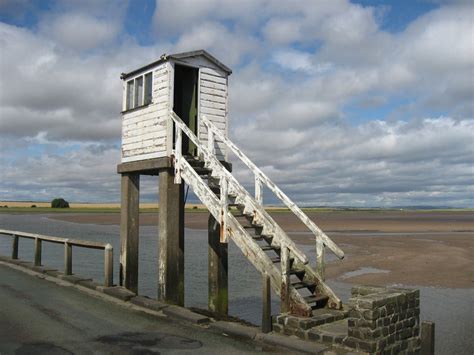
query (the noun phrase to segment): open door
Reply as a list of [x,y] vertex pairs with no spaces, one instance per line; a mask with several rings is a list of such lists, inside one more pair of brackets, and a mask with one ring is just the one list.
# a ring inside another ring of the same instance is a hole
[[[189,128],[193,132],[197,135],[197,126],[198,128],[197,118],[198,108],[197,104],[198,100],[198,69],[186,66],[175,64],[174,87],[174,95],[173,110],[183,121]],[[194,143],[185,135],[182,136],[182,154],[186,155],[197,156],[197,149]]]

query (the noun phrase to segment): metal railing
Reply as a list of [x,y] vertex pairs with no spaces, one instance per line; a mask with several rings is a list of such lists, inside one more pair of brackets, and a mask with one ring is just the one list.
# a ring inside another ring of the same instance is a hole
[[263,185],[267,186],[284,204],[294,215],[298,217],[315,236],[316,245],[317,267],[318,272],[324,279],[325,259],[325,247],[327,247],[341,260],[344,256],[344,252],[316,225],[286,194],[265,174],[228,138],[210,121],[204,115],[199,118],[206,126],[208,133],[208,146],[214,148],[215,136],[228,147],[252,172],[255,178],[255,199],[259,204],[263,204]]
[[42,266],[42,242],[47,242],[64,245],[64,275],[72,275],[72,246],[93,249],[104,250],[104,286],[109,287],[113,285],[113,248],[111,244],[98,242],[64,238],[43,235],[23,232],[0,229],[0,235],[3,235],[12,237],[12,246],[11,259],[18,259],[19,242],[19,238],[32,239],[34,240],[34,266]]

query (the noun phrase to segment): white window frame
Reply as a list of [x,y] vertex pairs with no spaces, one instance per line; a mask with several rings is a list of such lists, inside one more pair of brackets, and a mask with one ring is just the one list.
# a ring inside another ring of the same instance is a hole
[[[145,77],[150,74],[151,76],[151,90],[153,90],[153,70],[148,72],[144,73],[133,78],[125,82],[125,92],[126,90],[125,97],[126,101],[125,103],[126,111],[134,109],[151,104],[153,100],[153,94],[150,99],[150,102],[146,103],[145,102],[146,86],[146,82]],[[135,102],[137,97],[139,97],[137,90],[138,87],[137,82],[141,78],[142,81],[141,96],[140,104]],[[133,86],[132,91],[133,91],[132,95],[129,95],[128,89],[130,84]]]

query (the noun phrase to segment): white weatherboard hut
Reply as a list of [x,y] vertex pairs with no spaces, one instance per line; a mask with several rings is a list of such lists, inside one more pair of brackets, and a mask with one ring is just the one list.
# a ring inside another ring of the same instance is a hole
[[[199,117],[204,115],[227,135],[228,127],[228,77],[232,71],[226,66],[204,50],[169,55],[163,54],[159,60],[128,73],[124,73],[120,76],[123,81],[122,136],[122,163],[132,162],[155,158],[170,157],[172,153],[174,131],[172,122],[169,118],[169,111],[173,110],[197,136],[203,142],[207,142],[207,129],[200,121]],[[196,146],[183,136],[183,154],[196,155]],[[215,145],[217,155],[220,160],[226,160],[226,153],[223,143],[216,140]]]
[[[340,300],[324,282],[325,250],[326,246],[341,259],[345,253],[228,138],[228,78],[232,71],[204,50],[162,56],[157,61],[121,76],[123,83],[123,104],[122,157],[116,171],[121,174],[121,225],[120,284],[136,293],[138,289],[138,267],[140,175],[159,175],[158,287],[160,300],[184,306],[184,182],[188,185],[210,213],[208,224],[209,310],[227,314],[228,306],[228,256],[227,243],[230,237],[264,278],[264,308],[265,330],[271,328],[270,287],[280,296],[281,312],[310,317],[314,309],[327,307],[340,309],[342,305]],[[316,270],[311,266],[307,257],[263,207],[263,188],[267,188],[306,225],[315,237],[317,260]],[[228,149],[254,174],[254,191],[249,192],[231,172],[231,165],[226,161]]]

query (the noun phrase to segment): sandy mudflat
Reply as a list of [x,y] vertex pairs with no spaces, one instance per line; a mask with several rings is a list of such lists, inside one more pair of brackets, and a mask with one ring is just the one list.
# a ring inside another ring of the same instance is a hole
[[[474,288],[474,212],[468,211],[437,212],[397,211],[369,212],[363,211],[339,211],[335,212],[315,212],[308,215],[346,252],[346,259],[332,262],[327,267],[327,276],[348,282],[384,285],[391,284],[417,285],[456,288]],[[271,214],[298,244],[307,245],[314,243],[314,237],[306,233],[306,228],[291,214],[284,212],[279,212]],[[48,217],[78,223],[107,224],[118,225],[120,218],[119,213],[99,214],[55,214]],[[186,213],[186,227],[194,229],[206,229],[208,213]],[[158,215],[151,213],[145,213],[140,216],[140,225],[158,225]]]

